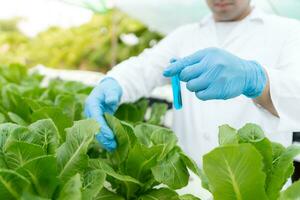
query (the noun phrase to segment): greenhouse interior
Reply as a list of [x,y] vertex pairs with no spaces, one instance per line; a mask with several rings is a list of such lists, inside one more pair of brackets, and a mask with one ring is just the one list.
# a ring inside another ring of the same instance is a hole
[[0,200],[300,200],[300,1],[295,0],[89,0],[11,0],[0,2]]

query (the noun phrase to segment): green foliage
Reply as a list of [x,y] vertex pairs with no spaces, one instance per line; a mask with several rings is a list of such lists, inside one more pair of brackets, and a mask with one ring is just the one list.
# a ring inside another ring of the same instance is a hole
[[138,198],[140,200],[150,200],[154,199],[167,200],[178,200],[178,195],[173,191],[166,188],[162,188],[158,189],[155,189],[145,194]]
[[[2,121],[13,122],[22,125],[27,125],[41,119],[51,118],[58,132],[57,136],[62,143],[65,139],[66,135],[65,129],[72,126],[73,121],[83,119],[83,106],[84,100],[90,92],[92,88],[77,82],[70,81],[66,82],[59,80],[52,80],[46,88],[41,86],[42,80],[42,76],[35,74],[29,75],[25,67],[21,65],[14,64],[12,65],[6,65],[0,66],[0,112],[2,117]],[[53,131],[53,128],[49,129]]]
[[141,100],[133,104],[131,103],[126,103],[121,105],[116,112],[115,115],[117,118],[130,123],[135,123],[142,122],[146,113],[149,103],[149,101],[145,99],[141,99]]
[[[125,103],[119,106],[119,107],[115,114],[116,117],[121,120],[131,124],[134,125],[144,122],[155,125],[162,125],[164,117],[167,111],[167,104],[163,103],[155,103],[150,106],[149,101],[143,98],[134,103]],[[150,117],[146,118],[145,119],[145,114],[146,116],[148,111],[150,113]]]
[[[66,135],[65,129],[72,126],[73,122],[84,118],[83,110],[85,99],[92,89],[92,88],[81,83],[72,81],[64,81],[56,79],[50,81],[47,87],[43,87],[42,84],[43,77],[37,74],[33,74],[29,75],[26,68],[24,66],[17,64],[13,64],[9,65],[0,65],[0,122],[11,122],[25,126],[38,120],[47,118],[51,118],[58,132],[57,136],[61,142],[65,141]],[[162,103],[150,106],[148,100],[142,99],[135,103],[124,104],[119,107],[115,115],[121,120],[131,124],[137,124],[143,122],[145,122],[157,125],[161,125],[163,121],[163,116],[166,111],[166,105]],[[145,119],[146,112],[149,108],[151,115],[150,119]],[[53,132],[53,126],[51,129]]]
[[13,170],[1,169],[0,172],[0,186],[1,190],[0,191],[0,196],[3,198],[10,200],[16,199],[20,198],[20,192],[23,188],[28,186],[29,185],[29,181],[24,177],[20,175],[14,171]]
[[[161,104],[155,104],[151,109],[147,100],[143,99],[133,104],[126,104],[121,106],[117,113],[124,121],[108,114],[104,114],[108,124],[115,134],[118,146],[114,152],[107,152],[95,141],[95,134],[98,134],[101,127],[96,121],[89,119],[83,119],[83,108],[84,100],[91,88],[77,82],[66,82],[59,80],[52,80],[47,87],[41,87],[42,77],[34,74],[30,76],[22,65],[11,65],[0,67],[0,112],[4,123],[0,123],[0,195],[2,199],[51,199],[68,200],[72,199],[85,200],[99,199],[103,200],[116,199],[125,200],[142,199],[172,199],[176,200],[187,199],[198,199],[190,195],[180,196],[174,191],[187,185],[189,176],[188,168],[199,175],[200,170],[192,159],[186,156],[177,145],[177,139],[174,133],[170,130],[154,124],[160,124],[165,109],[158,112],[157,107],[166,108]],[[152,110],[149,124],[145,118],[147,109]],[[163,184],[163,188],[156,189]],[[132,117],[133,114],[138,116]]]
[[[293,160],[300,152],[300,147],[296,146],[284,147],[267,139],[262,129],[254,124],[247,124],[242,128],[238,130],[226,125],[220,127],[219,136],[220,146],[207,154],[203,158],[203,172],[199,169],[195,162],[185,154],[177,145],[177,138],[172,131],[159,125],[166,110],[166,105],[154,104],[150,109],[148,101],[144,99],[132,104],[122,104],[114,116],[105,115],[108,124],[115,134],[118,145],[117,151],[107,152],[95,140],[95,134],[99,133],[99,124],[92,120],[84,120],[83,109],[85,99],[92,89],[78,82],[67,82],[59,80],[52,80],[47,87],[41,87],[42,77],[36,74],[29,75],[24,66],[14,64],[0,67],[0,196],[4,199],[74,199],[129,200],[138,199],[143,200],[154,199],[195,200],[199,198],[189,195],[179,196],[175,190],[188,185],[189,173],[188,169],[200,177],[204,187],[211,191],[215,200],[247,199],[290,200],[300,200],[299,182],[295,183],[286,190],[282,191],[284,185],[293,173]],[[150,112],[150,118],[145,120],[146,112]]]
[[168,108],[166,104],[160,103],[154,103],[152,107],[151,114],[149,120],[147,122],[151,124],[158,125],[162,123],[162,119],[166,112]]
[[[213,193],[215,199],[222,199],[226,200],[237,199],[241,200],[244,199],[252,199],[257,197],[259,199],[267,199],[264,189],[265,177],[262,170],[263,164],[261,161],[262,159],[260,155],[251,145],[247,144],[242,144],[244,145],[234,146],[235,145],[223,147],[214,150],[204,157],[204,170],[208,178],[211,185],[211,190]],[[214,173],[219,172],[221,173]]]
[[0,31],[7,32],[17,32],[19,31],[17,26],[19,21],[20,21],[20,18],[18,17],[14,17],[16,18],[12,18],[7,20],[0,20]]
[[[17,27],[18,19],[13,19],[9,21],[0,21],[0,63],[8,64],[12,62],[17,62],[22,63],[28,66],[33,66],[40,64],[51,67],[58,68],[84,69],[95,70],[106,72],[111,66],[128,58],[139,54],[146,48],[150,47],[163,37],[157,33],[151,31],[139,22],[129,17],[123,13],[117,10],[113,10],[104,14],[96,15],[87,23],[77,27],[67,28],[51,27],[47,30],[40,33],[33,38],[29,38],[18,31]],[[124,34],[134,34],[139,40],[137,44],[131,45],[121,39]]]
[[201,199],[190,194],[188,194],[180,196],[180,200],[199,200]]
[[82,184],[79,173],[77,174],[72,177],[66,182],[61,190],[60,194],[58,198],[60,200],[70,200],[68,199],[81,200],[82,198],[82,194],[81,192]]
[[272,200],[283,199],[296,200],[300,198],[299,183],[293,184],[290,188],[285,191],[281,192],[283,186],[291,176],[294,170],[293,165],[293,161],[294,157],[300,154],[300,146],[291,146],[286,148],[279,144],[271,142],[266,138],[262,129],[258,126],[254,124],[247,124],[242,128],[237,130],[227,125],[219,127],[219,139],[220,147],[218,147],[204,156],[203,159],[204,174],[202,175],[203,179],[204,187],[211,191],[215,200],[230,200],[235,199],[239,200],[248,199],[261,199]]
[[281,192],[280,199],[281,200],[299,200],[300,198],[300,181],[298,181],[295,183],[285,190],[286,191]]
[[59,172],[60,170],[59,177],[64,181],[68,180],[72,176],[79,172],[83,172],[86,167],[88,163],[88,157],[87,153],[89,145],[93,139],[95,134],[99,131],[99,126],[95,121],[89,120],[84,121],[79,121],[75,122],[73,127],[66,129],[67,135],[66,140],[57,150],[57,154],[58,168]]
[[[106,115],[106,119],[109,125],[117,136],[118,149],[114,152],[106,152],[105,156],[99,154],[99,158],[101,158],[102,162],[98,161],[98,165],[100,164],[103,166],[97,168],[104,168],[108,176],[109,174],[107,181],[110,182],[114,190],[126,199],[151,199],[151,196],[161,199],[165,199],[169,198],[174,199],[179,199],[179,197],[174,190],[181,188],[187,185],[189,176],[188,168],[192,168],[192,170],[199,171],[198,167],[195,165],[186,164],[182,155],[183,153],[180,148],[176,145],[177,141],[176,137],[173,132],[165,128],[145,123],[140,123],[134,126],[129,126],[123,123],[116,118],[110,115]],[[160,184],[162,183],[169,187],[165,189],[153,190],[153,187]],[[95,168],[95,163],[91,163],[91,167]]]
[[[67,130],[67,138],[65,142],[58,145],[52,146],[54,151],[46,151],[45,147],[48,147],[48,139],[41,140],[41,135],[37,134],[45,131],[45,127],[49,132],[49,137],[54,141],[56,137],[55,145],[59,143],[56,132],[47,127],[54,126],[52,120],[48,119],[35,122],[28,127],[18,125],[15,127],[8,124],[1,124],[1,131],[6,127],[7,134],[7,138],[3,145],[3,159],[7,166],[1,166],[3,171],[13,170],[13,173],[10,173],[11,179],[6,181],[14,181],[8,185],[12,187],[11,191],[16,190],[19,198],[26,193],[45,198],[53,198],[56,190],[60,191],[58,199],[67,199],[65,195],[72,195],[70,191],[74,192],[78,187],[81,196],[81,187],[78,186],[78,179],[75,175],[79,173],[84,173],[88,165],[87,146],[99,128],[96,122],[92,120],[85,120],[76,122],[73,127]],[[22,182],[27,183],[26,187],[18,188],[18,181]],[[10,198],[10,194],[3,194],[2,199]],[[4,190],[3,186],[0,191]],[[15,130],[23,130],[21,132]],[[46,125],[41,127],[41,124]],[[78,192],[73,195],[78,195]],[[48,125],[45,124],[47,121]]]
[[19,31],[18,26],[17,26],[21,19],[19,18],[11,18],[13,19],[4,20],[0,20],[0,63],[7,63],[17,62],[24,63],[26,62],[24,54],[24,52],[26,53],[27,46],[30,40],[29,38]]

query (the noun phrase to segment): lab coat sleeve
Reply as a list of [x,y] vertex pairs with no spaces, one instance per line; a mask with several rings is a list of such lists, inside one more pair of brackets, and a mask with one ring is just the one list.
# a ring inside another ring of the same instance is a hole
[[107,75],[107,76],[115,78],[120,84],[123,90],[123,93],[121,101],[124,102],[132,102],[140,98],[149,96],[151,92],[155,87],[164,85],[168,83],[168,79],[164,78],[162,74],[164,68],[168,66],[171,58],[177,57],[178,53],[177,54],[181,39],[180,39],[184,34],[184,28],[179,28],[165,38],[155,46],[151,49],[147,49],[137,57],[133,57],[119,64],[112,69]]
[[[289,35],[286,40],[284,44],[281,52],[281,56],[278,61],[278,65],[274,68],[267,69],[268,74],[270,83],[270,92],[272,101],[278,113],[280,118],[278,126],[278,131],[300,131],[300,28],[294,25],[293,31],[289,31]],[[296,23],[299,27],[300,24]]]

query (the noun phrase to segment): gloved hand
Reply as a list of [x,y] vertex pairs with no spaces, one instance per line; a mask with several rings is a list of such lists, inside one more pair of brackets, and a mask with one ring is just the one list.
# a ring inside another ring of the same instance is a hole
[[189,56],[182,59],[178,59],[177,62],[171,64],[163,73],[165,77],[171,77],[177,74],[179,74],[181,81],[187,82],[187,89],[195,93],[198,98],[202,100],[221,99],[228,99],[236,97],[242,94],[250,98],[255,98],[261,95],[266,85],[267,80],[267,76],[261,65],[254,61],[250,61],[239,58],[223,50],[215,48],[206,48],[208,49],[201,50]]
[[100,133],[96,135],[96,139],[100,142],[107,151],[112,151],[116,148],[117,144],[114,137],[114,134],[107,124],[104,117],[104,113],[114,114],[119,105],[122,94],[122,89],[118,82],[114,79],[109,77],[102,80],[99,85],[95,87],[88,97],[86,101],[85,108],[85,113],[86,117],[95,119],[96,121],[100,123],[101,128],[100,129]]

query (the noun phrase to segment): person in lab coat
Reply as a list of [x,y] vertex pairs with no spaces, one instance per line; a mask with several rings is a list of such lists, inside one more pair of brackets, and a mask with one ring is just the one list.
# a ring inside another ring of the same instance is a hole
[[[114,113],[121,102],[132,102],[144,96],[148,96],[155,87],[164,85],[169,83],[169,77],[179,75],[182,85],[183,109],[174,112],[173,123],[173,129],[178,136],[181,147],[201,165],[201,156],[218,146],[218,126],[224,124],[239,128],[248,122],[257,123],[266,131],[267,137],[284,145],[289,145],[292,141],[292,132],[300,130],[300,23],[294,20],[268,14],[252,6],[250,0],[207,0],[208,5],[213,13],[197,23],[184,26],[179,28],[165,38],[153,48],[145,50],[141,55],[129,59],[114,67],[100,83],[96,86],[87,99],[85,110],[87,117],[96,119],[101,125],[101,132],[96,136],[99,141],[107,150],[112,151],[117,147],[113,132],[108,127],[103,117],[103,112]],[[171,59],[176,59],[176,62],[169,63]]]

